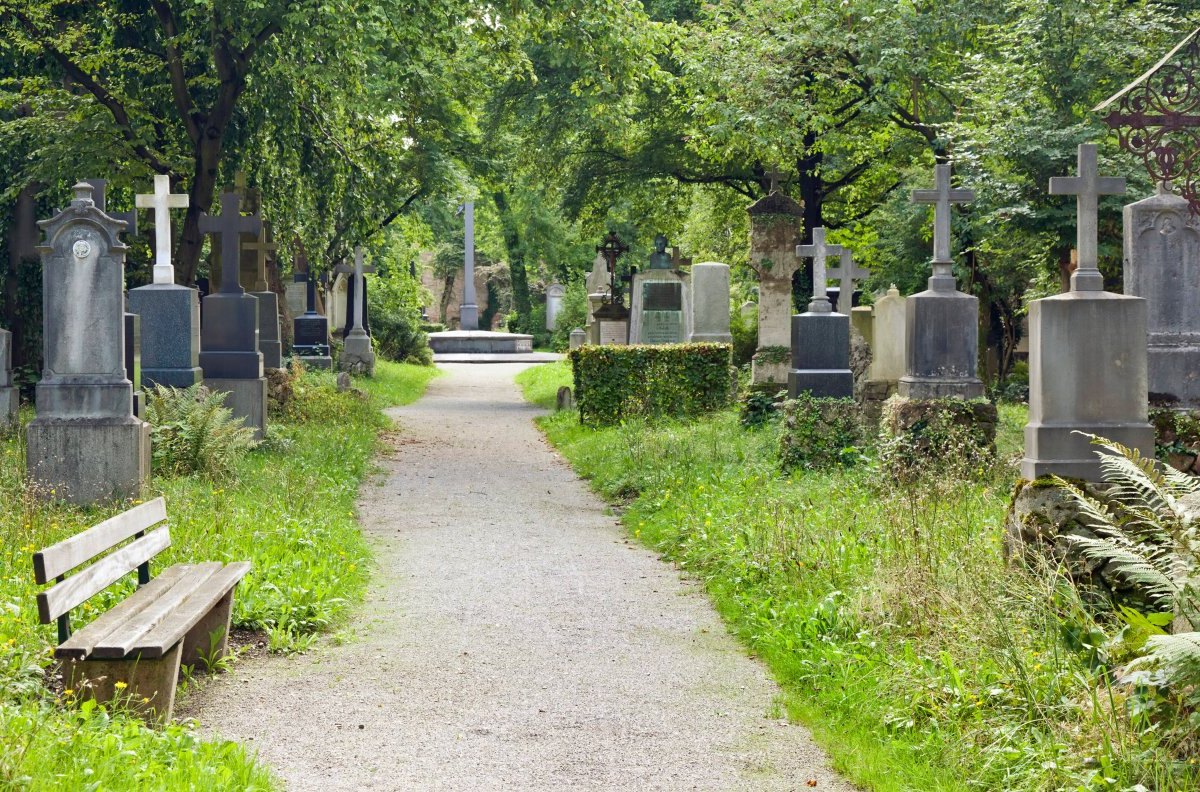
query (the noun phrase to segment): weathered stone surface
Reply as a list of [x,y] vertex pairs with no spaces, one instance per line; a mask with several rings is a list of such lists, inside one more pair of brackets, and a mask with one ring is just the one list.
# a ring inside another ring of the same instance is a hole
[[629,320],[629,342],[643,344],[667,344],[682,343],[688,338],[690,329],[687,324],[691,318],[691,298],[688,274],[665,269],[654,269],[637,273],[632,280]]
[[859,334],[859,335],[868,346],[873,346],[873,306],[857,306],[850,310],[851,325],[852,329]]
[[897,382],[904,376],[907,363],[906,300],[893,285],[884,296],[876,300],[873,309],[873,332],[870,340],[873,355],[870,379]]
[[231,410],[234,418],[242,418],[245,426],[253,430],[255,440],[261,441],[265,435],[268,415],[268,393],[266,376],[253,379],[243,378],[231,378],[227,379],[206,377],[204,385],[213,391],[223,393],[225,406]]
[[794,398],[802,391],[820,398],[847,398],[853,396],[854,376],[849,366],[850,348],[850,317],[841,314],[808,312],[792,317],[792,367],[789,372],[788,387],[789,395]]
[[267,369],[276,369],[282,367],[282,346],[280,330],[278,295],[270,291],[252,292],[251,296],[258,300],[258,324],[259,348],[263,358],[263,366]]
[[995,405],[981,399],[967,400],[956,398],[914,400],[896,394],[884,403],[880,423],[881,433],[885,441],[882,463],[892,476],[909,479],[933,472],[967,478],[982,472],[996,458],[995,440],[999,414]]
[[954,397],[968,399],[981,397],[985,390],[977,375],[978,337],[978,299],[954,290],[931,288],[906,299],[906,364],[904,376],[900,378],[898,389],[901,396],[912,399],[937,399]]
[[712,262],[694,264],[691,268],[691,328],[688,341],[699,342],[731,343],[732,339],[730,327],[730,270],[728,265]]
[[572,390],[569,386],[561,386],[558,390],[556,396],[556,411],[570,410],[574,408],[574,398]]
[[18,390],[13,386],[12,375],[12,356],[11,333],[6,330],[0,329],[0,430],[16,423],[19,405]]
[[151,473],[150,425],[130,415],[124,419],[112,418],[45,420],[41,416],[29,425],[27,432],[27,464],[30,483],[39,497],[79,504],[89,504],[112,499],[140,498]]
[[545,326],[548,331],[555,331],[558,316],[562,308],[566,290],[561,284],[553,283],[546,288],[546,321]]
[[576,328],[569,333],[569,349],[573,350],[583,346],[586,340],[586,332],[581,328]]
[[1150,402],[1183,409],[1200,409],[1200,329],[1195,321],[1200,315],[1200,221],[1190,212],[1188,201],[1161,189],[1155,196],[1127,205],[1124,210],[1124,291],[1127,295],[1145,298],[1147,303],[1148,360],[1147,367]]
[[200,344],[200,326],[199,297],[197,290],[172,284],[153,284],[129,291],[129,303],[132,311],[141,316],[142,329],[141,342],[141,370],[143,387],[162,385],[180,388],[186,388],[203,381],[203,371],[199,366]]
[[[759,333],[758,340],[759,350],[791,347],[791,319],[793,315],[792,276],[804,263],[796,254],[796,247],[802,241],[800,234],[802,207],[782,193],[772,193],[747,209],[750,215],[750,243],[749,264],[758,277],[759,287],[758,311]],[[757,386],[772,382],[781,385],[788,380],[789,366],[787,356],[781,361],[776,361],[773,354],[756,355],[752,365],[752,381]]]
[[124,354],[126,377],[132,384],[133,388],[133,415],[140,419],[144,419],[144,397],[141,387],[140,371],[141,367],[141,319],[137,314],[125,312],[124,317],[125,330],[124,337]]
[[1154,453],[1154,434],[1147,418],[1145,300],[1099,291],[1075,291],[1031,302],[1030,309],[1030,411],[1025,433],[1025,454],[1021,474],[1028,480],[1051,474],[1092,482],[1102,481],[1098,456],[1086,433],[1113,439],[1152,457]]

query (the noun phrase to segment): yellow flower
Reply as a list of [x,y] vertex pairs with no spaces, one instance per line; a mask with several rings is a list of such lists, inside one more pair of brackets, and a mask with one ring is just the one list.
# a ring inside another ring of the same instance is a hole
[[69,688],[64,690],[64,695],[69,697],[74,695],[75,691]]
[[126,682],[122,681],[116,681],[114,687],[118,690],[123,690],[128,686]]
[[143,697],[142,700],[142,704],[146,704],[150,703],[150,698],[148,697]]

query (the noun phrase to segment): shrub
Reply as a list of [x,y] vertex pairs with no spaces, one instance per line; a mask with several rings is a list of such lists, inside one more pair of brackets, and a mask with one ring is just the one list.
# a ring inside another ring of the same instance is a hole
[[156,385],[146,391],[146,417],[151,426],[152,450],[154,473],[163,476],[201,474],[213,480],[225,479],[233,475],[237,463],[254,445],[254,433],[224,405],[225,394],[211,391],[200,384],[185,389]]
[[432,363],[432,353],[428,345],[428,337],[423,329],[420,315],[424,292],[416,281],[406,275],[395,274],[390,277],[370,276],[371,280],[367,291],[372,335],[377,352],[385,358],[396,361],[428,365]]
[[783,406],[784,418],[779,449],[780,466],[785,471],[801,468],[808,469],[822,469],[855,465],[862,457],[860,446],[864,437],[858,406],[853,399],[819,398],[803,392],[797,398],[786,401]]
[[998,413],[994,404],[982,399],[968,400],[956,398],[934,399],[908,399],[894,395],[884,405],[881,426],[883,438],[880,447],[880,459],[891,474],[900,478],[917,477],[928,473],[963,474],[967,477],[980,478],[988,472],[996,457],[995,443]]
[[762,390],[754,390],[746,394],[739,399],[739,420],[742,426],[749,429],[755,429],[760,428],[780,415],[780,405],[786,395],[786,391],[780,391],[777,395],[772,395]]
[[751,362],[757,350],[758,344],[758,312],[757,307],[746,315],[736,308],[731,312],[730,328],[733,339],[733,359],[734,365],[739,367],[747,365]]
[[575,392],[581,423],[593,425],[613,424],[638,416],[663,416],[678,417],[720,410],[731,405],[734,391],[730,344],[699,343],[674,345],[586,346],[569,352],[574,374]]

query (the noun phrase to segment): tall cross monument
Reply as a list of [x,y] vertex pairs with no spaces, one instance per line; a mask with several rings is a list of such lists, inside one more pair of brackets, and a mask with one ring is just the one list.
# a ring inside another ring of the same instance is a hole
[[850,339],[850,321],[848,316],[834,312],[828,298],[828,277],[827,260],[829,256],[845,256],[848,251],[841,245],[828,244],[824,227],[813,228],[811,244],[797,246],[795,250],[798,259],[813,258],[813,296],[806,312],[791,318],[791,367],[788,373],[788,392],[793,398],[804,392],[820,398],[845,398],[853,395],[854,381],[849,365]]

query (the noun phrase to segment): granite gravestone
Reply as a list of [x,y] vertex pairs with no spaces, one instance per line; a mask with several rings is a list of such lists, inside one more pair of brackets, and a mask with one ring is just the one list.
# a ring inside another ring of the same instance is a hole
[[586,340],[586,332],[581,328],[576,328],[569,333],[569,349],[574,350],[584,345]]
[[293,335],[294,339],[293,354],[308,367],[321,370],[328,370],[332,368],[332,360],[330,352],[328,320],[317,311],[316,298],[316,279],[309,269],[303,251],[297,255],[296,266],[297,272],[304,272],[306,279],[306,311],[293,320]]
[[263,357],[264,368],[277,369],[282,367],[282,348],[279,312],[278,295],[269,289],[267,270],[267,258],[278,249],[278,245],[272,241],[269,222],[261,221],[255,241],[242,243],[242,250],[255,253],[255,279],[250,294],[259,301],[258,319],[259,323],[259,349]]
[[939,163],[935,168],[935,189],[912,192],[913,203],[933,204],[935,208],[933,273],[928,282],[928,289],[908,298],[906,308],[906,370],[898,385],[898,394],[909,399],[976,398],[983,396],[984,386],[977,375],[978,335],[978,299],[957,290],[952,270],[951,243],[951,205],[975,200],[973,190],[951,188],[951,166]]
[[560,312],[561,312],[566,291],[562,285],[557,283],[552,283],[547,287],[546,294],[546,320],[545,325],[547,330],[553,332],[556,328],[557,319]]
[[827,258],[830,254],[843,255],[845,251],[841,245],[827,245],[824,227],[813,229],[813,244],[796,246],[795,253],[798,258],[813,258],[813,297],[806,312],[792,317],[792,334],[791,341],[792,363],[788,379],[788,393],[793,398],[803,392],[822,398],[847,398],[853,396],[854,377],[849,365],[850,353],[850,325],[848,316],[834,312],[827,296]]
[[262,440],[267,422],[267,390],[262,357],[258,347],[259,319],[259,301],[245,292],[238,279],[240,234],[257,234],[261,226],[260,218],[241,215],[239,195],[228,191],[221,196],[221,215],[213,217],[204,212],[200,219],[200,232],[218,237],[222,268],[220,289],[203,298],[205,321],[202,327],[200,361],[205,383],[212,390],[226,394],[225,402],[234,415],[243,419],[246,426],[254,430],[256,439]]
[[686,273],[672,269],[672,256],[666,252],[667,238],[659,234],[655,240],[655,249],[649,258],[647,270],[633,273],[630,313],[629,338],[631,343],[658,345],[683,343],[687,338],[690,330],[686,320],[690,318],[690,298],[689,279]]
[[1124,292],[1128,295],[1145,298],[1147,304],[1148,358],[1148,388],[1150,402],[1177,409],[1200,410],[1200,310],[1200,219],[1190,211],[1189,202],[1162,185],[1155,196],[1127,205],[1124,210]]
[[198,290],[176,284],[172,256],[170,209],[186,208],[190,203],[187,195],[171,193],[169,176],[156,174],[154,181],[154,193],[135,196],[136,207],[153,211],[155,231],[155,261],[152,284],[131,290],[129,294],[130,307],[142,318],[141,376],[143,384],[187,388],[202,382],[203,373],[199,366],[200,344],[200,303]]
[[370,337],[364,328],[363,319],[366,311],[363,260],[363,251],[360,246],[355,248],[355,261],[354,282],[355,286],[352,329],[346,337],[339,361],[339,368],[344,371],[372,376],[375,365],[375,355]]
[[848,249],[843,248],[840,254],[839,267],[827,273],[830,279],[837,281],[839,285],[837,301],[834,305],[834,312],[849,316],[853,306],[853,296],[856,292],[857,284],[871,275],[870,271],[855,264],[852,254]]
[[0,328],[0,430],[15,425],[18,416],[19,404],[18,389],[13,385],[12,372],[12,334],[8,331]]
[[688,341],[695,342],[732,343],[730,323],[730,270],[727,264],[713,262],[704,262],[691,266],[691,289],[690,302],[692,314]]
[[[464,266],[463,299],[460,309],[460,330],[469,331],[479,330],[479,320],[474,271],[475,259],[474,206],[473,201],[466,201],[462,208],[464,219]],[[356,277],[356,282],[361,285],[361,278]]]
[[307,263],[300,240],[296,238],[295,245],[299,252],[293,266],[292,280],[285,287],[285,302],[291,316],[298,317],[307,312],[309,273],[307,267]]
[[[365,278],[359,283],[355,276],[355,269],[353,265],[339,264],[334,267],[334,271],[342,285],[342,289],[338,294],[344,302],[343,309],[345,318],[340,333],[343,340],[348,337],[354,326],[356,309],[358,304],[357,293],[361,288],[363,295],[363,303],[364,308],[368,306],[368,286]],[[365,309],[360,319],[364,330],[368,336],[372,336],[370,321],[370,311]],[[377,271],[374,265],[363,264],[363,274],[373,274]]]
[[1078,176],[1050,179],[1051,195],[1076,195],[1078,267],[1071,277],[1071,291],[1029,303],[1030,376],[1029,421],[1025,428],[1025,455],[1021,465],[1022,476],[1030,480],[1051,474],[1092,482],[1102,482],[1100,462],[1087,434],[1113,439],[1153,459],[1155,450],[1154,432],[1147,420],[1147,387],[1146,300],[1107,292],[1098,265],[1098,197],[1124,193],[1124,178],[1099,177],[1095,144],[1080,144],[1078,151]]
[[102,213],[93,202],[93,186],[79,182],[71,205],[52,219],[39,222],[47,237],[39,249],[43,266],[44,368],[36,393],[38,416],[27,428],[27,474],[38,495],[84,505],[112,498],[139,498],[150,473],[150,426],[132,415],[132,383],[127,379],[124,364],[124,262],[127,249],[117,238],[126,224]]
[[788,381],[793,309],[793,276],[804,263],[795,253],[804,209],[785,194],[774,190],[747,210],[750,216],[750,246],[749,263],[758,278],[758,349],[752,362],[752,383],[759,387],[782,385]]

